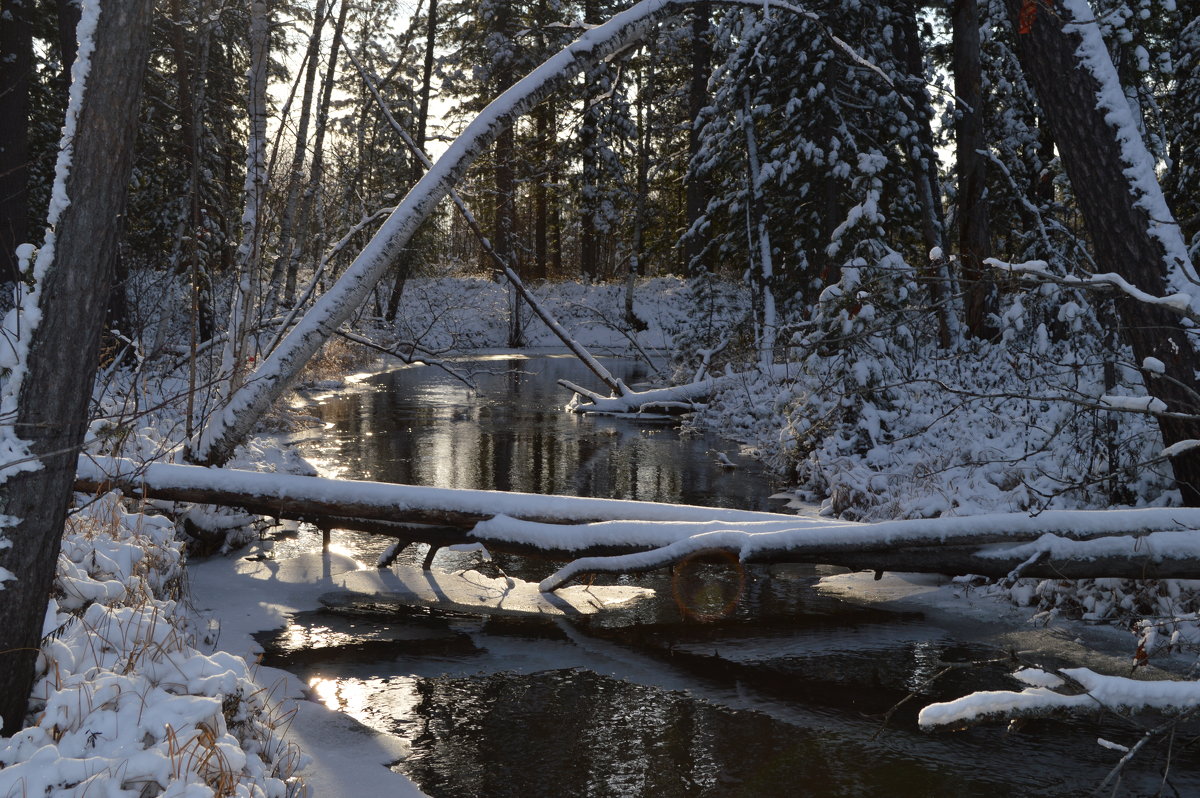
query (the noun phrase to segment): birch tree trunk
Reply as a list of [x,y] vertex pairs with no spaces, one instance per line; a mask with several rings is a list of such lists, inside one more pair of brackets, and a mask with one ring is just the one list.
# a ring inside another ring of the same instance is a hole
[[67,116],[77,115],[73,136],[64,139],[60,162],[71,165],[63,186],[69,205],[52,207],[53,228],[38,257],[48,261],[38,286],[37,313],[20,328],[28,344],[24,374],[4,389],[16,393],[16,418],[11,432],[27,443],[30,454],[40,460],[40,469],[9,473],[0,491],[4,515],[17,520],[4,532],[13,545],[0,551],[0,568],[17,576],[5,584],[0,608],[0,706],[6,736],[22,727],[74,476],[78,451],[88,424],[87,411],[95,377],[98,346],[124,218],[125,195],[131,169],[143,72],[148,58],[152,0],[105,0],[96,22],[97,3],[85,0],[81,40],[94,23],[94,51],[81,45],[75,68],[76,81],[86,74],[86,92],[73,97]]
[[231,305],[228,337],[223,351],[221,374],[228,381],[223,395],[228,396],[239,387],[248,360],[247,332],[249,313],[254,298],[252,293],[260,275],[262,234],[260,222],[267,181],[265,153],[266,145],[267,102],[270,14],[267,0],[250,0],[250,62],[247,102],[249,122],[246,156],[246,172],[243,191],[242,237],[237,252],[238,281]]

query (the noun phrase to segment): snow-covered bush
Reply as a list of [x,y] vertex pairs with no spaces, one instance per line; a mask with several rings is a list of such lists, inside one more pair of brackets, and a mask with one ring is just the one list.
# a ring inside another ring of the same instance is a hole
[[1100,396],[1145,394],[1141,379],[1125,350],[1113,351],[1093,313],[1077,296],[1053,286],[1013,296],[998,320],[1003,332],[999,342],[965,341],[945,350],[927,328],[931,318],[875,305],[862,277],[852,273],[826,291],[816,330],[798,343],[802,356],[784,380],[757,375],[732,383],[715,396],[700,423],[733,432],[769,462],[796,475],[804,499],[826,502],[830,511],[850,518],[877,519],[1040,509],[1103,507],[1115,502],[1143,503],[1168,501],[1170,477],[1162,465],[1148,465],[1162,448],[1157,428],[1150,417],[1101,409]]
[[119,496],[108,494],[88,503],[69,520],[31,701],[29,725],[12,738],[0,739],[0,796],[169,796],[173,798],[284,798],[303,794],[304,785],[295,775],[304,762],[298,750],[282,738],[289,716],[270,704],[270,687],[258,683],[250,666],[241,658],[224,652],[202,653],[213,645],[211,630],[186,608],[181,548],[170,520],[123,510]]

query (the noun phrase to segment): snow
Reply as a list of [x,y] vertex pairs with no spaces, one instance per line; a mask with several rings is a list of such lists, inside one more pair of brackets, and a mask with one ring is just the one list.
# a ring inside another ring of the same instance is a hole
[[1033,687],[1054,688],[1063,686],[1065,682],[1062,678],[1054,674],[1035,668],[1023,668],[1013,673],[1013,677],[1025,684]]
[[[287,716],[277,714],[269,688],[243,657],[212,648],[209,633],[178,599],[183,579],[181,549],[173,525],[162,518],[126,513],[112,494],[101,497],[70,518],[58,577],[71,587],[61,601],[51,600],[32,698],[32,723],[11,738],[0,740],[0,795],[128,795],[151,789],[157,794],[209,796],[218,784],[228,785],[224,794],[241,798],[285,798],[299,784],[292,775],[302,760],[298,751],[281,736]],[[90,582],[101,586],[98,590],[85,589]]]
[[958,725],[994,717],[1034,716],[1056,710],[1092,710],[1103,707],[1116,712],[1151,709],[1181,712],[1200,703],[1200,682],[1159,680],[1136,680],[1124,677],[1100,675],[1087,668],[1065,668],[1060,671],[1062,675],[1078,684],[1085,691],[1077,694],[1065,694],[1043,686],[1032,686],[1020,691],[992,691],[978,692],[953,701],[929,705],[920,712],[918,722],[924,728]]
[[1169,458],[1173,457],[1195,448],[1200,447],[1200,440],[1192,439],[1183,440],[1164,448],[1161,453],[1161,457]]
[[1099,398],[1101,408],[1133,412],[1142,412],[1161,413],[1167,410],[1166,404],[1155,397],[1147,396],[1136,397],[1132,396],[1120,396],[1106,395]]

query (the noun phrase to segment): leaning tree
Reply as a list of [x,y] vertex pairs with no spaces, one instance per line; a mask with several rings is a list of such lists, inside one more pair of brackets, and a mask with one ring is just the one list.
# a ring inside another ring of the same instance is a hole
[[126,189],[130,175],[143,74],[147,60],[152,0],[84,0],[70,103],[63,135],[46,239],[31,263],[33,285],[23,286],[19,304],[5,317],[0,388],[0,481],[2,509],[0,555],[0,711],[6,736],[20,730],[34,677],[34,668],[80,448],[88,422],[88,404],[95,380],[100,339],[123,226]]

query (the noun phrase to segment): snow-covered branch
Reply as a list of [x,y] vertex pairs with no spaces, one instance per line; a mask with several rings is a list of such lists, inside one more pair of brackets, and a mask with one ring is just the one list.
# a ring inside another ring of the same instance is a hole
[[1156,296],[1141,290],[1116,273],[1098,273],[1083,277],[1075,275],[1057,275],[1051,272],[1047,261],[1035,260],[1018,263],[1008,263],[995,258],[987,258],[985,264],[1007,273],[1035,278],[1041,281],[1071,287],[1100,290],[1116,290],[1137,301],[1166,308],[1191,321],[1200,323],[1200,313],[1192,307],[1193,298],[1187,293],[1182,292],[1163,297]]
[[[1086,576],[1159,577],[1200,575],[1200,511],[1157,508],[1142,510],[1086,511],[1050,511],[1039,515],[1009,514],[921,519],[863,524],[798,519],[792,524],[752,527],[715,524],[691,534],[681,535],[657,548],[619,556],[588,557],[573,561],[542,582],[541,590],[552,591],[585,573],[639,573],[671,565],[688,557],[710,551],[730,552],[744,562],[812,562],[878,570],[970,574],[1004,577],[1019,569],[1021,575],[1077,578]],[[506,540],[536,540],[551,533],[534,525],[496,519],[476,526]],[[663,535],[642,524],[642,543],[662,539]],[[581,530],[576,534],[612,534],[612,524],[603,529]],[[623,526],[625,537],[636,537],[633,531]]]
[[[1062,669],[1061,676],[1028,667],[1013,675],[1029,686],[1020,691],[997,691],[977,692],[949,702],[931,704],[921,711],[918,721],[922,728],[961,727],[991,720],[1042,717],[1052,714],[1094,711],[1101,708],[1122,712],[1153,710],[1179,713],[1200,706],[1200,681],[1149,681],[1101,675],[1086,668]],[[1078,692],[1066,693],[1060,691],[1072,687]]]
[[[600,397],[593,392],[583,390],[572,384],[566,386],[589,401],[574,400],[567,407],[574,412],[618,415],[651,411],[661,408],[677,408],[701,402],[723,387],[753,377],[745,374],[734,373],[716,376],[704,376],[694,382],[676,386],[639,391],[634,391],[627,388],[616,396]],[[756,371],[754,377],[764,373],[771,379],[785,379],[794,372],[795,365],[788,363],[776,363],[764,370]]]

